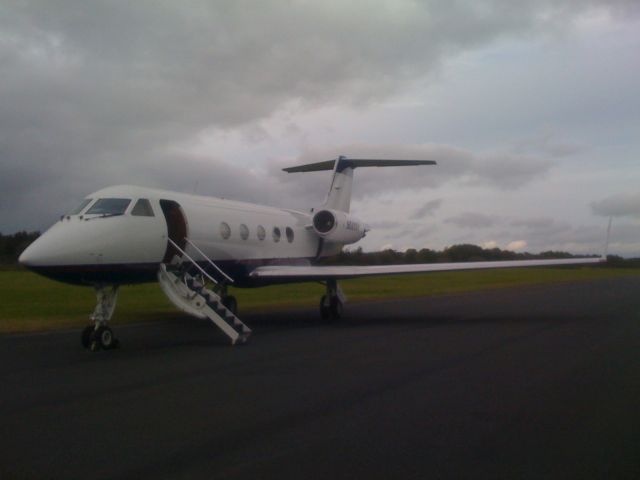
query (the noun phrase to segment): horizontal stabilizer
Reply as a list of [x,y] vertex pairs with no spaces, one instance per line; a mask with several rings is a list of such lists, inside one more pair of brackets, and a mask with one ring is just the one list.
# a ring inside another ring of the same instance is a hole
[[[358,167],[384,167],[407,166],[430,165],[435,165],[437,162],[430,160],[404,160],[382,159],[352,159],[342,156],[337,159],[291,167],[283,169],[287,173],[320,171],[327,170],[335,170],[339,173],[346,168],[350,168],[354,169]],[[336,162],[339,162],[336,167]]]
[[327,170],[333,170],[335,164],[335,160],[331,160],[329,161],[319,162],[315,163],[286,168],[282,170],[289,173],[302,172],[322,171]]

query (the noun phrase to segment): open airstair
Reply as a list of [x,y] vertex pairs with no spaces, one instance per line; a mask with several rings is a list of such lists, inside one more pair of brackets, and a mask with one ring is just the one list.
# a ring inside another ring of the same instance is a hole
[[[220,283],[174,242],[169,238],[170,243],[181,253],[181,257],[176,255],[171,262],[161,264],[158,273],[158,278],[161,288],[169,299],[176,307],[193,316],[203,319],[207,318],[229,337],[232,345],[246,343],[251,333],[251,329],[242,322],[233,311],[224,304],[222,292],[226,291]],[[224,282],[233,280],[220,270],[191,240],[185,239],[193,248],[207,262],[207,266],[213,266],[224,278]],[[213,288],[207,288],[206,279],[213,283]]]

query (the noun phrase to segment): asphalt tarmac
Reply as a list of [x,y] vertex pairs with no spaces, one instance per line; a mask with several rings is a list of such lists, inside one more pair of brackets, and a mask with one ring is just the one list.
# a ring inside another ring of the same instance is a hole
[[584,282],[347,305],[348,320],[336,325],[321,324],[315,309],[240,316],[255,329],[249,345],[231,348],[209,323],[176,315],[180,321],[117,328],[122,349],[91,354],[80,347],[79,331],[0,337],[0,479],[39,478],[375,479],[380,478],[640,478],[640,277]]

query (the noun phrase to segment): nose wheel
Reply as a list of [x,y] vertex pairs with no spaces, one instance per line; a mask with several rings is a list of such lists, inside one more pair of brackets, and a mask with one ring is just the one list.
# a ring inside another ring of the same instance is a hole
[[104,325],[96,327],[91,325],[86,327],[82,332],[81,339],[82,346],[90,351],[107,350],[117,348],[119,345],[119,341],[115,336],[111,328]]
[[81,335],[81,342],[83,347],[91,351],[107,350],[119,347],[119,342],[115,337],[111,328],[106,325],[112,316],[116,306],[118,286],[107,287],[103,286],[96,286],[97,305],[91,317],[93,324],[84,328]]

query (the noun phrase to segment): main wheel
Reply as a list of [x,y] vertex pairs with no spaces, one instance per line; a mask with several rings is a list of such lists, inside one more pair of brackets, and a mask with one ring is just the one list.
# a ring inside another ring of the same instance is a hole
[[85,349],[89,349],[91,344],[91,337],[94,331],[94,327],[93,325],[89,325],[83,329],[81,337],[81,341],[82,345]]
[[339,298],[337,297],[332,297],[330,303],[330,314],[332,318],[332,319],[337,320],[341,318],[343,313],[343,305]]
[[326,295],[322,295],[319,306],[321,319],[325,320],[329,319],[331,315],[330,304]]
[[230,295],[223,298],[222,303],[225,307],[235,315],[237,316],[237,312],[238,308],[237,305],[237,301],[235,297]]

